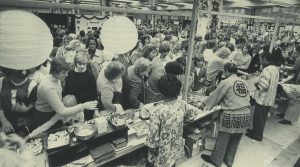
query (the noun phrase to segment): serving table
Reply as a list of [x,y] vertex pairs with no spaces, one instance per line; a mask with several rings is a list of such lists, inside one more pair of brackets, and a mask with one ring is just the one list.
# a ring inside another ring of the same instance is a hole
[[[128,138],[128,129],[130,129],[131,125],[120,127],[122,128],[116,128],[110,125],[107,132],[102,134],[98,134],[93,138],[89,140],[85,141],[79,141],[75,142],[71,141],[68,147],[63,149],[60,149],[54,152],[50,152],[50,153],[46,151],[42,154],[35,157],[36,166],[40,167],[57,166],[62,166],[67,164],[67,166],[101,166],[113,161],[121,157],[143,148],[147,146],[145,145],[146,139],[146,135],[142,137]],[[104,142],[112,141],[114,139],[120,137],[125,137],[127,140],[127,146],[116,150],[115,154],[111,157],[104,160],[98,161],[96,160],[92,162],[87,164],[83,164],[76,162],[76,160],[85,157],[90,156],[89,152],[89,148],[99,145]],[[218,107],[211,110],[203,111],[199,109],[197,116],[192,121],[184,123],[184,126],[187,126],[208,117],[220,110]],[[142,120],[138,121],[148,123],[148,120]]]

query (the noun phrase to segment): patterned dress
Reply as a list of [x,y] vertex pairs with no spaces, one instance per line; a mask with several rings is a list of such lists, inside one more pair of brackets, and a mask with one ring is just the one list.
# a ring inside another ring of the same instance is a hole
[[184,101],[180,100],[174,100],[167,103],[163,103],[152,107],[150,112],[151,112],[149,131],[147,140],[146,144],[149,148],[148,157],[148,161],[154,165],[152,166],[159,167],[170,167],[175,164],[176,160],[180,158],[183,154],[184,144],[184,140],[182,136],[183,134],[183,129],[184,117],[188,110],[187,105]]

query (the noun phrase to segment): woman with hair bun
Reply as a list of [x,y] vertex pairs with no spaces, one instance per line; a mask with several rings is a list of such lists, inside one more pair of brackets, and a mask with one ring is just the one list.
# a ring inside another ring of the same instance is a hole
[[206,155],[202,154],[201,156],[203,160],[215,166],[221,166],[223,160],[228,167],[232,167],[235,155],[237,151],[242,136],[246,131],[249,125],[250,111],[250,96],[247,83],[236,75],[238,70],[238,66],[233,63],[225,63],[224,68],[224,72],[223,74],[226,79],[222,81],[218,86],[203,103],[202,108],[205,108],[209,110],[218,105],[220,105],[223,111],[220,117],[219,129],[215,148],[211,156]]
[[167,73],[158,80],[158,90],[163,96],[164,102],[155,104],[147,109],[151,112],[149,126],[149,132],[147,137],[146,144],[148,147],[148,156],[147,160],[146,167],[174,167],[176,162],[182,155],[184,147],[183,131],[183,127],[184,119],[188,110],[188,106],[185,101],[176,98],[179,96],[182,84],[178,78],[174,75]]

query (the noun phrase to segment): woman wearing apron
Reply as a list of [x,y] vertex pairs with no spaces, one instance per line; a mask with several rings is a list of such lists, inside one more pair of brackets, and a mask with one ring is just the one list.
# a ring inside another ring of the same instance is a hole
[[62,91],[61,82],[65,80],[69,69],[69,66],[63,57],[58,57],[53,59],[51,63],[50,74],[46,79],[41,82],[38,88],[37,95],[37,99],[33,116],[35,127],[36,128],[40,126],[52,118],[56,113],[62,115],[71,115],[76,114],[85,110],[96,110],[97,101],[91,101],[87,102],[71,107],[65,107],[62,101]]
[[250,97],[247,84],[244,80],[240,79],[237,75],[238,67],[233,63],[226,63],[224,66],[224,71],[223,75],[226,77],[211,94],[203,103],[209,111],[215,106],[220,105],[223,111],[223,112],[220,118],[218,135],[217,140],[214,151],[211,156],[206,155],[202,154],[201,156],[203,160],[218,167],[221,167],[223,160],[228,167],[232,167],[234,159],[236,153],[241,139],[243,134],[249,126],[250,108]]
[[97,79],[97,87],[99,98],[99,107],[100,115],[106,116],[108,114],[112,112],[123,111],[123,107],[119,104],[121,104],[123,99],[122,94],[122,90],[123,84],[122,77],[125,72],[125,66],[121,63],[118,61],[111,61],[113,62],[103,64],[103,68],[100,73]]

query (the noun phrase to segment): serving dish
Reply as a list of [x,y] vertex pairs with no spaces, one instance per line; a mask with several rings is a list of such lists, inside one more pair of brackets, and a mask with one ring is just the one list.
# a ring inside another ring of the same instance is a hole
[[95,136],[97,130],[95,126],[91,124],[82,124],[75,128],[74,133],[74,135],[78,137],[78,139],[83,140],[87,140]]

